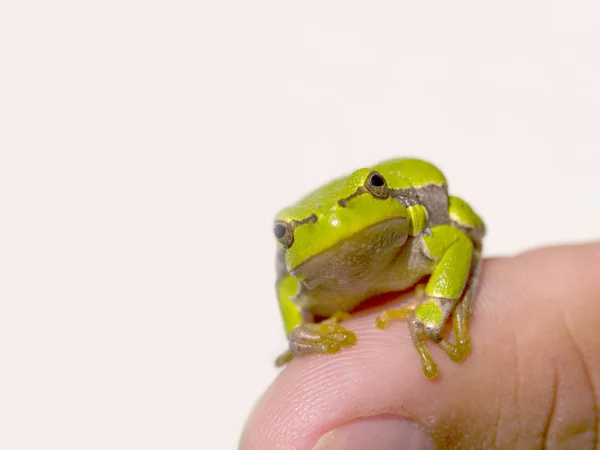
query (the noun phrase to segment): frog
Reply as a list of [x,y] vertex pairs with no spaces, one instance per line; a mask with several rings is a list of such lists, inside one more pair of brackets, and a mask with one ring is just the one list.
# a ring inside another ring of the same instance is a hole
[[[452,361],[462,362],[471,351],[469,319],[477,290],[482,258],[482,243],[486,230],[483,220],[465,200],[449,194],[446,176],[433,163],[414,157],[403,157],[387,160],[368,168],[361,168],[321,186],[294,204],[281,210],[275,217],[273,231],[276,241],[276,290],[279,307],[289,347],[274,361],[277,367],[283,366],[293,359],[310,354],[334,354],[357,343],[356,334],[343,326],[343,322],[356,314],[355,310],[368,299],[388,293],[414,290],[413,299],[397,307],[384,309],[375,319],[375,326],[384,330],[392,320],[406,320],[414,348],[419,356],[423,373],[429,379],[437,378],[439,370],[430,353],[429,344],[438,345]],[[454,339],[450,339],[445,329],[451,321]]]

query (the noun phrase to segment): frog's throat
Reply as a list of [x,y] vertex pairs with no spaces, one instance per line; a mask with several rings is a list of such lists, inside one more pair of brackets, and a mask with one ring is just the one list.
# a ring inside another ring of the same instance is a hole
[[[406,217],[398,216],[379,221],[363,228],[351,235],[337,242],[315,255],[310,257],[294,267],[288,267],[288,272],[293,275],[301,278],[306,270],[322,260],[325,264],[333,258],[356,251],[360,244],[373,240],[372,246],[374,250],[391,248],[393,243],[400,241],[402,245],[408,239],[408,227],[407,223],[409,219]],[[385,247],[381,245],[384,241],[386,243]]]

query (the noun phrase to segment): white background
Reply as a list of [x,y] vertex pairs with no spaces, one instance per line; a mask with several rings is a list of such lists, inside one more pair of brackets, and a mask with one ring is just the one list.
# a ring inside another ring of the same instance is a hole
[[469,200],[488,222],[487,255],[507,254],[540,245],[600,237],[600,9],[598,2],[332,1],[71,1],[0,1],[0,450],[46,449],[234,449],[248,412],[276,373],[271,363],[285,345],[274,294],[272,218],[278,209],[330,177],[394,156],[417,155],[435,162],[446,172],[452,192]]

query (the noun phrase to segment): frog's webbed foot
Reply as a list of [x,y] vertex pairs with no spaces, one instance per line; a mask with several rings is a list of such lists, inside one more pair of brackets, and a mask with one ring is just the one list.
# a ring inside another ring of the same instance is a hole
[[337,353],[342,347],[350,347],[354,345],[356,341],[356,335],[352,332],[337,324],[350,317],[350,314],[340,311],[319,323],[311,323],[303,324],[295,328],[291,333],[289,337],[289,350],[280,355],[274,364],[279,367],[290,361],[293,357],[305,354],[318,353],[325,353],[332,354]]

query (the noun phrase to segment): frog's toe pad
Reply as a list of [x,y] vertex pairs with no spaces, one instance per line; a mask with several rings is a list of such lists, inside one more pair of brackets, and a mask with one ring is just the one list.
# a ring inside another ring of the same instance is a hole
[[468,355],[471,351],[471,343],[470,339],[465,339],[463,340],[459,340],[457,344],[457,352],[456,359],[452,358],[456,361],[459,362],[464,360]]
[[438,366],[432,361],[430,361],[426,363],[423,363],[422,368],[423,366],[423,372],[426,377],[430,379],[436,378],[439,372]]

